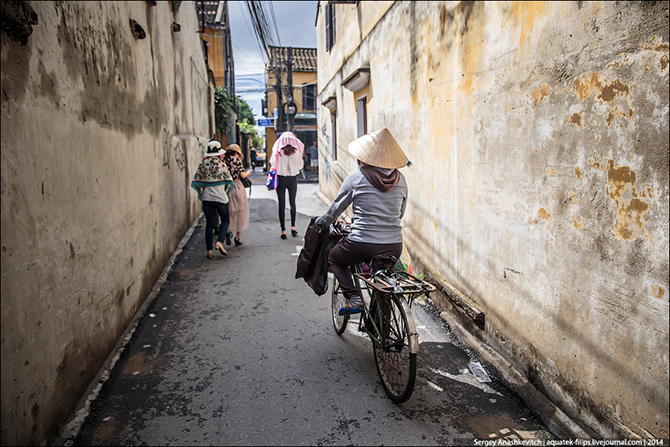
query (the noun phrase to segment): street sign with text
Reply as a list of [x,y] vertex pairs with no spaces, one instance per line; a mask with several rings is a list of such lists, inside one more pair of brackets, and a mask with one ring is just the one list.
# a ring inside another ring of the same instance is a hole
[[264,127],[272,127],[274,126],[273,119],[258,119],[257,122],[257,126]]

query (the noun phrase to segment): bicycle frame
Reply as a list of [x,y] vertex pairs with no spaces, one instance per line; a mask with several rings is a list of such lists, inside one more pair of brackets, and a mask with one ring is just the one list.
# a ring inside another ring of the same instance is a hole
[[[360,265],[355,265],[353,275],[354,282],[363,302],[362,316],[359,321],[359,330],[364,323],[366,332],[373,342],[381,344],[383,340],[384,320],[384,307],[390,304],[384,300],[389,300],[391,295],[397,296],[404,307],[408,318],[407,320],[409,335],[414,341],[408,344],[411,346],[410,353],[414,354],[418,353],[418,337],[413,316],[410,309],[415,293],[428,293],[435,290],[433,286],[406,272],[394,272],[387,270],[380,270],[366,274],[362,272]],[[364,297],[365,290],[370,298],[369,306]]]

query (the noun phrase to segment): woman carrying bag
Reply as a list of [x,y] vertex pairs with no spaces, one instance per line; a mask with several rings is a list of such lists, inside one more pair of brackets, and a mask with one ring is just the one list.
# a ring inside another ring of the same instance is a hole
[[231,144],[225,148],[226,152],[223,159],[229,170],[234,182],[235,187],[230,194],[229,208],[230,218],[229,232],[226,233],[226,244],[230,246],[234,231],[236,233],[234,238],[235,246],[242,245],[241,239],[241,232],[249,227],[249,205],[242,179],[246,179],[251,173],[251,169],[245,171],[242,164],[243,153],[237,144]]
[[299,236],[295,226],[297,212],[296,208],[297,178],[304,165],[303,159],[304,151],[304,144],[291,132],[283,132],[275,142],[272,149],[272,154],[270,160],[271,170],[276,170],[276,174],[278,179],[276,191],[277,191],[279,211],[279,218],[281,229],[281,239],[287,239],[285,224],[286,190],[289,194],[291,226],[291,233],[293,237]]

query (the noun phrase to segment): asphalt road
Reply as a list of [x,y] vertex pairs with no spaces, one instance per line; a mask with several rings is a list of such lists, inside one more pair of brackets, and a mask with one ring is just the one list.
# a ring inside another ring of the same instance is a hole
[[[229,255],[207,259],[204,243],[204,219],[184,247],[161,290],[140,319],[137,328],[100,391],[76,437],[65,444],[78,445],[473,445],[475,439],[550,439],[555,438],[532,412],[494,376],[493,370],[484,365],[493,382],[480,383],[468,369],[468,362],[479,360],[456,339],[430,302],[412,306],[419,332],[418,377],[414,393],[408,402],[397,405],[387,398],[377,374],[370,341],[350,323],[341,338],[334,333],[330,317],[329,294],[318,297],[302,279],[295,279],[296,262],[303,237],[280,240],[276,196],[263,190],[261,174],[256,174],[250,204],[250,228],[242,234],[243,245],[227,247]],[[316,196],[317,185],[300,183],[297,227],[302,236],[311,217],[326,210]]]

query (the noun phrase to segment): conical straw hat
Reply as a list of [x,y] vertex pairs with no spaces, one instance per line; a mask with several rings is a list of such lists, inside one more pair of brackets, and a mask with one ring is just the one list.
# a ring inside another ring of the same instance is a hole
[[371,134],[367,134],[351,142],[348,146],[349,152],[357,159],[369,165],[387,169],[396,169],[404,167],[408,164],[409,160],[391,133],[387,128],[383,128]]

